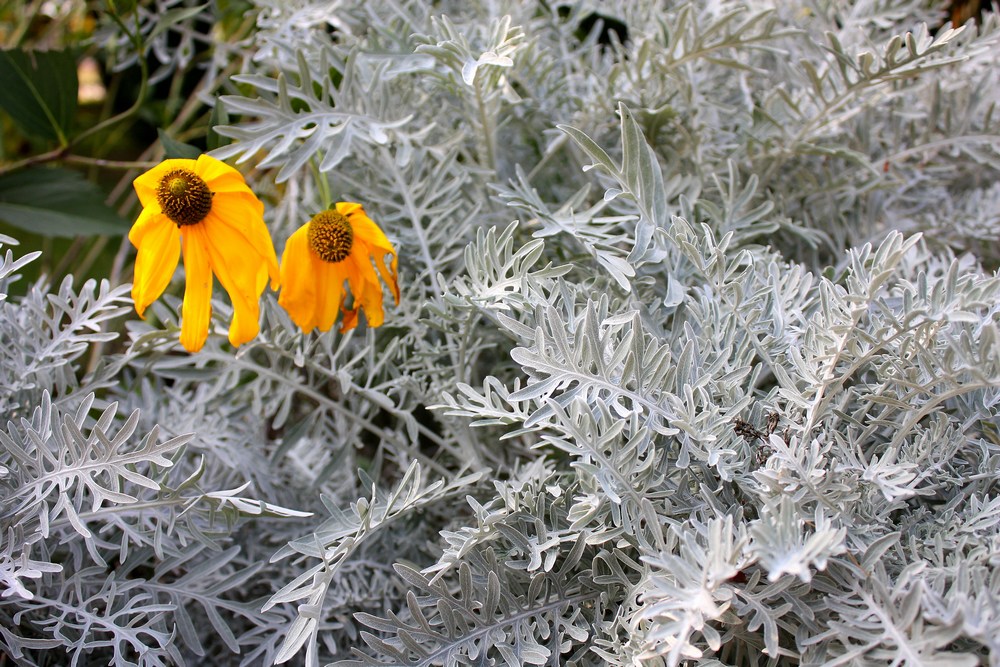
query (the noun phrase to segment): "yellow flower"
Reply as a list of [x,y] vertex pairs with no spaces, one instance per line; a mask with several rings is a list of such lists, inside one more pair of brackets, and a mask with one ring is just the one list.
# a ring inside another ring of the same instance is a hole
[[202,155],[196,159],[168,159],[135,179],[134,186],[143,209],[130,231],[129,239],[138,250],[135,266],[132,294],[137,312],[141,318],[146,308],[164,292],[174,274],[182,246],[186,276],[180,342],[190,353],[200,350],[208,335],[214,273],[230,296],[234,311],[229,331],[229,341],[236,347],[254,338],[259,330],[259,299],[270,276],[272,288],[277,289],[279,274],[277,260],[271,239],[263,220],[263,205],[251,191],[237,170],[210,156]]
[[[377,327],[383,323],[383,290],[372,264],[373,258],[384,283],[388,285],[398,306],[400,296],[398,284],[396,252],[382,231],[366,214],[359,203],[337,202],[335,207],[317,214],[288,238],[282,257],[280,305],[288,312],[292,320],[308,334],[316,327],[321,331],[330,330],[341,308],[344,315],[340,332],[350,330],[357,325],[359,307],[364,309],[368,326]],[[353,297],[353,309],[345,308],[344,283],[346,279]],[[388,268],[385,262],[386,254],[393,255]]]

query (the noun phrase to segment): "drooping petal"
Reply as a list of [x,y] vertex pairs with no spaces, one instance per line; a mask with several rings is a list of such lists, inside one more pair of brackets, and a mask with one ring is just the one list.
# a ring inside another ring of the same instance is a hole
[[[400,296],[397,267],[398,263],[398,257],[391,243],[382,231],[364,212],[360,205],[349,203],[337,203],[338,211],[349,216],[349,220],[356,237],[361,239],[369,247],[368,252],[375,261],[381,276],[393,295],[396,304],[399,303]],[[392,254],[392,259],[390,265],[386,267],[385,254]]]
[[259,278],[264,262],[255,249],[243,236],[221,221],[213,210],[201,224],[192,226],[196,234],[202,239],[210,260],[211,268],[230,297],[234,312],[229,331],[229,340],[235,347],[254,338],[259,331],[259,299],[264,284]]
[[249,244],[265,264],[273,289],[277,289],[280,279],[279,267],[273,243],[262,216],[263,204],[251,193],[247,195],[237,193],[217,192],[213,198],[212,211],[217,222],[228,227],[232,233],[242,236],[245,244]]
[[336,263],[325,262],[316,255],[315,263],[319,269],[316,275],[318,280],[315,311],[316,325],[322,332],[330,329],[336,320],[343,297],[343,285],[345,278],[343,267],[347,260]]
[[344,333],[355,328],[358,323],[358,314],[359,308],[357,307],[351,309],[343,308],[343,316],[340,329],[339,328],[340,333]]
[[392,259],[389,268],[385,266],[384,253],[382,253],[376,247],[373,257],[378,268],[379,273],[393,295],[395,303],[398,305],[400,300],[400,291],[398,283],[398,258],[394,250],[392,253]]
[[164,222],[168,224],[176,226],[175,224],[162,214],[162,211],[158,203],[155,202],[149,206],[144,207],[130,229],[128,236],[131,243],[137,248],[141,246],[145,237],[149,231],[157,227]]
[[315,327],[316,319],[314,315],[317,301],[318,268],[312,258],[312,253],[308,244],[308,222],[293,233],[286,242],[281,261],[280,272],[281,290],[277,301],[288,313],[291,318],[306,334]]
[[[345,273],[348,277],[348,282],[353,298],[352,308],[347,308],[346,304],[342,303],[341,308],[343,315],[339,331],[342,333],[353,329],[357,326],[359,312],[362,306],[362,303],[355,288],[356,285],[364,285],[364,278],[358,275],[357,269],[352,258],[349,256],[342,263],[345,268]],[[352,283],[351,279],[352,275],[354,279]]]
[[194,171],[196,164],[196,160],[188,159],[167,159],[134,179],[133,186],[143,207],[157,203],[157,190],[163,177],[170,172],[180,169]]
[[359,306],[364,309],[367,323],[372,327],[380,326],[384,320],[382,287],[371,263],[369,252],[364,243],[355,243],[350,255],[342,262],[345,266],[351,291],[354,298],[354,307],[355,311]]
[[143,317],[147,307],[160,296],[169,284],[178,264],[180,249],[180,235],[178,227],[161,214],[151,214],[145,216],[141,215],[134,228],[139,227],[139,231],[134,234],[130,231],[130,237],[138,248],[133,277],[132,296],[138,316]]
[[182,318],[180,340],[183,347],[190,352],[197,352],[202,348],[207,338],[211,315],[211,297],[213,280],[209,257],[200,225],[192,225],[182,233],[186,279],[186,285],[182,309]]
[[369,218],[360,205],[355,203],[340,202],[335,205],[339,213],[347,217],[356,236],[361,238],[368,245],[382,248],[388,251],[392,251],[392,246],[388,239],[379,227]]

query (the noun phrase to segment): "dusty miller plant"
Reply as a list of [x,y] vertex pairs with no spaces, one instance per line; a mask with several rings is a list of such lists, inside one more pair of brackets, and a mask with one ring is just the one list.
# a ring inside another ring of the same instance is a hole
[[[261,336],[235,352],[225,341],[226,303],[215,302],[214,334],[200,354],[186,355],[175,343],[180,299],[168,295],[144,322],[129,317],[128,285],[37,283],[0,303],[0,400],[7,422],[0,432],[0,647],[17,665],[218,665],[1000,665],[1000,180],[1000,25],[995,17],[951,31],[939,3],[917,0],[572,3],[255,0],[253,37],[224,51],[242,67],[221,89],[199,91],[231,119],[216,131],[232,141],[215,152],[251,174],[277,245],[321,206],[322,192],[363,204],[399,249],[402,298],[381,328],[303,335],[266,294]],[[161,0],[142,7],[142,29],[157,37],[152,54],[129,54],[126,41],[104,33],[118,63],[154,56],[163,72],[177,65],[166,36],[203,46],[213,7]],[[3,237],[2,293],[28,260]],[[108,351],[97,361],[85,355],[96,342]]]

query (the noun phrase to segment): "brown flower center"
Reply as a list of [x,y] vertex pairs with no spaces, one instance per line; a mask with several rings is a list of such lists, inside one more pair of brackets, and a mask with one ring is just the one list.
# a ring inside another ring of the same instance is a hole
[[202,221],[211,210],[214,193],[210,191],[205,181],[192,171],[185,169],[174,169],[162,177],[157,189],[157,199],[164,214],[179,226],[195,224]]
[[332,209],[318,213],[311,219],[307,233],[308,244],[324,261],[335,263],[344,260],[350,253],[353,243],[354,232],[347,218],[337,211]]

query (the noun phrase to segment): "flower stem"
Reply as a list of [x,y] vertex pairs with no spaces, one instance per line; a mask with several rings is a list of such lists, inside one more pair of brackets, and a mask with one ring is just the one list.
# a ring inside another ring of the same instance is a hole
[[313,171],[316,183],[319,188],[324,210],[331,208],[333,203],[328,180],[325,174],[320,171],[317,157],[314,155],[310,162],[311,167]]

